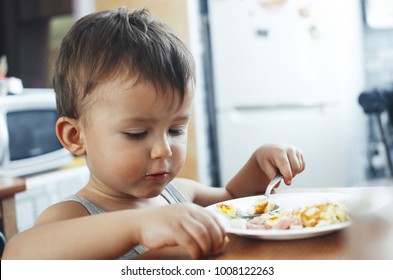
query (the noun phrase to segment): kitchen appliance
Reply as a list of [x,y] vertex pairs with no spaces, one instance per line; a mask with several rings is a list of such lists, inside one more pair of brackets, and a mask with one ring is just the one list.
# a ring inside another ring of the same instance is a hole
[[[391,153],[392,153],[392,141],[393,115],[393,83],[388,83],[388,84],[370,89],[363,92],[359,95],[358,101],[363,110],[370,118],[374,117],[379,131],[379,138],[371,137],[373,133],[370,133],[368,157],[369,168],[373,175],[376,175],[378,169],[375,165],[375,159],[372,158],[380,155],[375,147],[380,142],[382,142],[384,148],[386,159],[386,167],[389,177],[393,177],[393,161]],[[387,119],[383,118],[383,113],[387,113]]]
[[73,160],[73,156],[66,150],[62,147],[57,138],[55,130],[55,125],[57,118],[55,95],[53,89],[24,89],[23,93],[19,95],[10,95],[0,96],[0,176],[21,176],[49,170],[68,164]]
[[364,180],[366,141],[365,137],[366,121],[357,103],[357,97],[364,85],[362,58],[362,14],[360,1],[354,0],[343,1],[337,0],[282,1],[262,0],[207,0],[207,13],[212,61],[214,98],[214,108],[211,116],[217,133],[216,144],[219,164],[220,184],[225,185],[244,164],[258,146],[268,143],[285,143],[297,146],[303,151],[306,162],[306,170],[293,181],[293,185],[304,187],[339,186],[348,186]]

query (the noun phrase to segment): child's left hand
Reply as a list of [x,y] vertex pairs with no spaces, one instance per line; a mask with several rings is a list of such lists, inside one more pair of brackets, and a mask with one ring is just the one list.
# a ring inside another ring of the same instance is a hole
[[297,148],[292,146],[282,145],[276,145],[270,144],[262,146],[255,151],[255,156],[260,168],[264,174],[268,177],[269,181],[274,177],[275,177],[278,171],[283,175],[285,184],[290,186],[293,178],[298,174],[302,172],[305,168],[305,163],[303,155],[301,151]]
[[255,151],[249,160],[234,178],[227,184],[226,188],[233,198],[259,194],[263,193],[271,179],[279,172],[283,175],[285,184],[290,185],[294,177],[305,169],[305,161],[302,153],[298,148],[287,145],[282,145],[268,144],[260,147]]

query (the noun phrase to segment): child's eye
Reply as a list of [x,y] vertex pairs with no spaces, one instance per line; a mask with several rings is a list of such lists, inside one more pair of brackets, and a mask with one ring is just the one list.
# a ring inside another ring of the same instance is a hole
[[147,131],[143,132],[135,133],[125,133],[127,137],[128,138],[134,140],[138,140],[142,139],[147,135]]
[[172,136],[177,136],[184,135],[186,131],[184,128],[180,128],[182,129],[169,129],[169,134],[174,135]]

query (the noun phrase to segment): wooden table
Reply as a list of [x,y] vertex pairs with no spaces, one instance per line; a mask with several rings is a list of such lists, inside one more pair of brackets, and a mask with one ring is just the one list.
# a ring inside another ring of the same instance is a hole
[[8,241],[12,236],[18,232],[16,215],[15,202],[15,194],[26,190],[25,180],[21,178],[8,178],[0,177],[0,211],[1,227],[4,234]]
[[[367,232],[367,234],[359,235],[359,232],[355,232],[350,228],[322,236],[305,239],[291,240],[264,240],[247,238],[231,234],[229,235],[230,241],[221,254],[207,259],[226,260],[253,260],[257,259],[276,260],[326,260],[349,259],[368,259],[366,258],[378,259],[393,258],[392,252],[387,258],[386,255],[371,255],[369,248],[364,247],[366,243],[373,247],[373,243],[362,242],[359,237],[375,237],[375,232]],[[275,193],[292,193],[311,192],[328,193],[371,194],[388,199],[393,199],[393,187],[368,187],[346,188],[293,188],[284,186],[277,189]],[[138,259],[168,259],[172,260],[181,259],[189,259],[189,257],[183,249],[179,247],[173,247],[156,250],[151,250],[138,257]],[[378,245],[387,248],[393,248],[393,238],[392,240],[393,228],[393,210],[390,218],[390,227],[383,226],[384,234],[378,234],[383,237],[378,240]],[[381,210],[373,211],[373,215],[378,215],[387,207],[393,208],[393,202],[391,202]],[[390,232],[390,235],[385,233]]]

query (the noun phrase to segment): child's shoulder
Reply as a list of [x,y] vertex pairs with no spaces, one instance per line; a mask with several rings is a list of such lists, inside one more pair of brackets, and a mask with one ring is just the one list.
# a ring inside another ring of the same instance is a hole
[[70,219],[84,216],[88,216],[89,214],[85,207],[79,203],[74,201],[62,201],[52,205],[43,211],[38,218],[35,225],[38,225],[57,221]]

